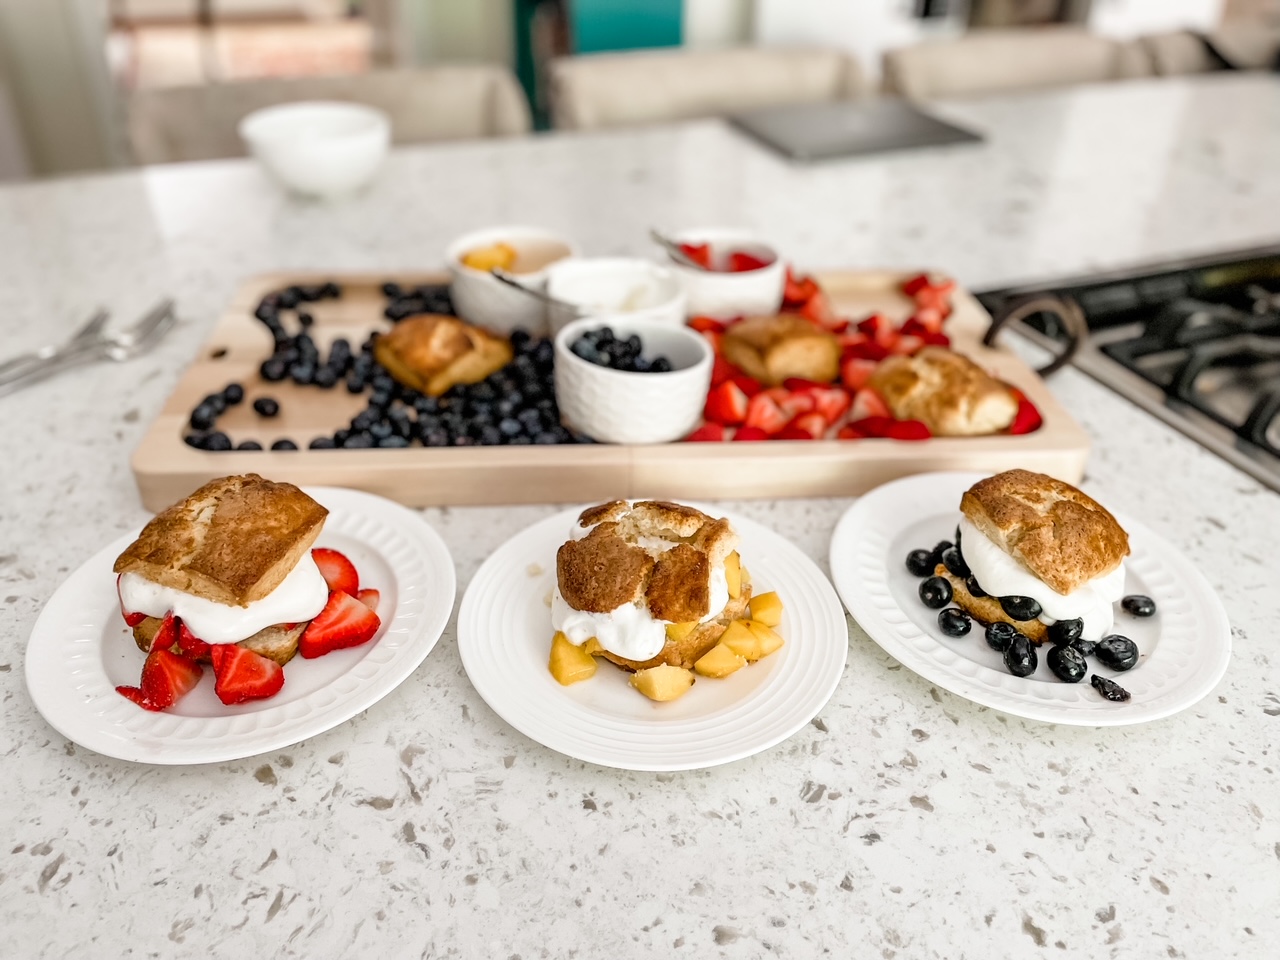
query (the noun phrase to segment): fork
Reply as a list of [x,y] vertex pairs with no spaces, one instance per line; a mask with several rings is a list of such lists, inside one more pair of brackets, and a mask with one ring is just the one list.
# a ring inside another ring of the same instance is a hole
[[98,339],[103,328],[110,315],[100,307],[91,317],[65,344],[45,346],[31,352],[14,357],[0,363],[0,376],[16,369],[53,358],[63,351],[93,342]]
[[40,356],[15,358],[21,362],[11,368],[0,369],[0,396],[6,395],[71,367],[90,360],[105,359],[122,362],[147,352],[165,335],[176,319],[172,299],[165,299],[155,306],[134,325],[124,330],[110,334],[102,334],[100,327],[92,337],[84,337],[88,324],[64,346],[51,351],[36,351]]

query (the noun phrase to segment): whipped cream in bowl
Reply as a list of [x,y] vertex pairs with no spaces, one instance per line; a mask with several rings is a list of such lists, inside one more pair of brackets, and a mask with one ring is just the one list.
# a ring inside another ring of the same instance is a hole
[[328,586],[309,550],[278,586],[266,596],[243,607],[219,603],[154,582],[134,573],[125,573],[120,577],[119,590],[122,607],[127,612],[162,618],[170,611],[184,622],[193,635],[209,644],[237,643],[267,627],[283,623],[299,623],[313,619],[325,606],[329,593]]
[[962,555],[979,586],[991,597],[1026,596],[1036,601],[1044,611],[1038,619],[1049,626],[1058,620],[1080,618],[1083,625],[1082,637],[1086,640],[1096,641],[1111,633],[1114,625],[1114,604],[1123,597],[1125,590],[1125,566],[1123,561],[1113,570],[1083,584],[1069,594],[1058,593],[985,535],[965,516],[959,522]]

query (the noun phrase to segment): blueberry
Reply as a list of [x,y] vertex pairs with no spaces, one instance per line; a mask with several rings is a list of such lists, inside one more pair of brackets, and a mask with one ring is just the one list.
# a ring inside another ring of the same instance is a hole
[[958,548],[953,546],[942,553],[942,562],[950,572],[960,579],[964,579],[970,576],[971,571],[962,556]]
[[382,284],[381,289],[383,294],[387,297],[393,299],[398,299],[404,296],[404,292],[398,283],[388,281]]
[[310,313],[304,312],[300,312],[296,315],[301,326],[305,330],[311,328],[314,324],[314,317]]
[[342,445],[344,449],[362,449],[374,447],[375,443],[373,438],[368,432],[362,431],[358,431],[350,434]]
[[1083,626],[1083,619],[1075,618],[1064,620],[1059,620],[1048,627],[1048,637],[1054,645],[1063,645],[1075,643],[1081,637]]
[[1090,677],[1090,684],[1106,699],[1113,702],[1121,702],[1128,701],[1131,697],[1130,693],[1118,684],[1107,678],[1095,674]]
[[486,425],[480,431],[478,438],[481,445],[497,445],[502,443],[504,436],[496,426]]
[[294,441],[286,438],[282,438],[273,442],[270,449],[274,451],[291,451],[299,449]]
[[315,385],[324,389],[329,389],[336,385],[338,378],[338,372],[328,365],[325,365],[318,368],[315,373],[313,380]]
[[308,362],[300,360],[289,367],[289,375],[294,381],[300,385],[307,385],[311,383],[315,374],[315,366]]
[[1023,596],[1007,596],[999,598],[1000,605],[1006,614],[1013,620],[1023,622],[1034,620],[1041,614],[1042,610],[1040,604],[1031,598]]
[[279,404],[275,399],[268,397],[259,397],[254,401],[252,405],[255,412],[264,417],[273,417],[279,414]]
[[197,449],[203,449],[206,439],[205,433],[190,433],[183,436],[183,439],[186,444]]
[[308,445],[308,449],[331,449],[335,448],[336,444],[333,438],[325,436],[313,438]]
[[974,576],[971,573],[965,580],[965,584],[966,588],[972,597],[979,598],[983,598],[988,596],[987,592],[980,586]]
[[348,392],[352,394],[360,394],[367,388],[367,382],[365,378],[361,376],[353,369],[348,375],[346,379],[346,387]]
[[559,437],[554,433],[549,431],[545,431],[537,434],[534,438],[534,443],[538,445],[553,445],[559,443]]
[[397,434],[394,434],[378,440],[377,447],[382,448],[405,448],[409,446],[409,440]]
[[666,357],[658,357],[649,364],[649,368],[650,372],[659,373],[671,372],[673,368],[671,363]]
[[1121,604],[1123,609],[1131,615],[1144,618],[1153,616],[1156,612],[1156,604],[1149,596],[1135,594],[1124,597]]
[[1075,646],[1067,645],[1059,645],[1051,648],[1046,659],[1049,668],[1058,679],[1066,683],[1076,683],[1081,681],[1089,671],[1084,657]]
[[449,440],[448,433],[441,429],[436,429],[425,432],[422,436],[422,441],[424,446],[433,447],[438,447],[447,446]]
[[988,646],[997,651],[1003,653],[1020,632],[1011,624],[1004,621],[997,621],[986,626],[985,637]]
[[230,439],[224,432],[216,431],[206,435],[203,445],[203,449],[211,451],[224,451],[232,449],[232,444]]
[[201,402],[201,405],[209,407],[214,411],[215,415],[219,415],[225,411],[227,405],[226,401],[221,393],[207,395]]
[[236,445],[235,449],[240,450],[263,450],[262,446],[258,441],[250,440],[245,440]]
[[499,421],[497,427],[501,434],[506,437],[514,437],[524,432],[524,425],[519,421],[511,417],[507,417]]
[[952,541],[943,540],[934,545],[933,552],[936,563],[943,563],[942,557],[946,550],[950,549],[953,545]]
[[933,574],[935,567],[932,553],[927,550],[920,549],[911,551],[906,557],[906,565],[909,572],[918,577],[926,577]]
[[528,346],[532,339],[528,331],[521,329],[516,329],[511,334],[509,338],[512,348],[517,351],[522,351]]
[[972,622],[969,616],[959,608],[949,607],[940,611],[938,618],[938,624],[943,633],[952,637],[961,637],[967,635],[971,630]]
[[1102,665],[1117,671],[1126,671],[1130,669],[1137,663],[1139,652],[1135,643],[1129,638],[1119,635],[1109,635],[1098,642],[1093,655]]
[[201,431],[210,429],[213,425],[217,417],[217,413],[208,405],[201,403],[191,412],[189,420],[190,425],[193,429]]
[[260,302],[256,308],[254,314],[257,319],[265,322],[271,319],[275,319],[277,315],[277,308],[275,298],[269,295]]
[[296,307],[299,301],[298,292],[294,287],[278,293],[278,304],[280,308],[287,309],[292,309]]
[[391,436],[394,430],[390,423],[385,421],[379,421],[372,424],[368,427],[368,431],[376,442]]
[[244,389],[241,384],[233,382],[225,387],[222,394],[224,400],[227,405],[236,405],[242,402],[244,398]]
[[918,591],[921,601],[928,607],[932,609],[941,609],[951,602],[953,593],[950,583],[943,577],[935,576],[924,580],[920,585]]
[[1026,635],[1018,634],[1013,638],[1003,654],[1004,663],[1010,673],[1019,677],[1028,677],[1036,670],[1038,660],[1034,646]]
[[1095,655],[1097,643],[1094,641],[1079,639],[1070,644],[1080,652],[1082,656],[1091,656]]
[[522,434],[509,439],[509,445],[530,445],[534,442],[527,434]]

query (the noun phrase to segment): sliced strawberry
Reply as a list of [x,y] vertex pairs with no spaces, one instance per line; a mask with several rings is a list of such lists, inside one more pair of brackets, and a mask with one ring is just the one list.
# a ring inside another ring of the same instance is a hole
[[941,333],[945,316],[948,311],[929,306],[920,306],[909,322],[913,321],[921,327],[924,331],[906,331],[904,326],[903,332],[922,332]]
[[702,244],[680,243],[679,248],[687,257],[705,269],[709,270],[713,269],[712,265],[710,244]]
[[124,608],[123,600],[120,594],[120,584],[123,574],[117,576],[117,594],[120,602],[121,614],[126,623],[130,627],[136,626],[147,618],[147,614],[126,612]]
[[160,710],[161,708],[151,705],[150,701],[148,701],[140,687],[134,686],[121,685],[115,688],[118,693],[125,697],[144,709],[156,711]]
[[875,339],[881,330],[889,325],[889,320],[883,315],[878,313],[874,313],[857,323],[857,329],[869,338]]
[[845,387],[852,391],[861,391],[866,385],[879,362],[875,360],[850,357],[843,361],[841,368],[841,380]]
[[312,556],[320,570],[330,590],[340,590],[354,596],[359,590],[358,574],[354,566],[347,557],[338,551],[327,548],[314,548],[312,552]]
[[898,330],[904,335],[914,335],[921,336],[929,332],[927,328],[920,321],[917,317],[913,316],[905,321]]
[[797,392],[815,391],[825,389],[826,385],[815,381],[797,377],[793,377],[784,379],[783,385],[788,391]]
[[872,389],[864,388],[855,395],[849,416],[850,421],[854,421],[874,416],[889,419],[893,419],[890,411],[883,399]]
[[769,439],[768,433],[759,427],[751,426],[742,426],[736,430],[732,438],[735,441],[763,441]]
[[742,424],[746,417],[749,400],[746,394],[736,383],[730,381],[713,388],[709,393],[704,409],[704,417],[709,421],[727,426]]
[[803,440],[807,441],[815,439],[813,435],[793,424],[790,424],[772,438],[776,440]]
[[906,420],[904,421],[895,421],[887,428],[887,437],[898,440],[928,440],[932,435],[928,428],[923,422],[916,420]]
[[948,289],[926,288],[915,295],[914,299],[919,309],[935,311],[942,317],[948,316],[951,311],[951,291]]
[[194,661],[173,653],[167,649],[153,649],[148,655],[142,670],[141,687],[146,709],[163,710],[171,706],[193,689],[203,674],[202,668]]
[[813,394],[807,391],[791,393],[780,405],[781,409],[793,420],[799,416],[813,412],[816,408],[816,400]]
[[181,654],[191,659],[199,661],[208,661],[210,657],[210,645],[193,635],[184,622],[180,622],[180,635],[178,643],[178,647]]
[[879,361],[889,356],[889,350],[885,347],[873,340],[865,341],[845,348],[844,356],[873,361]]
[[726,439],[724,426],[717,423],[705,423],[683,439],[687,441],[696,442],[718,442]]
[[823,417],[828,425],[839,421],[851,406],[852,398],[846,390],[838,386],[822,388],[813,392],[815,403],[815,412]]
[[1013,421],[1009,428],[1009,434],[1019,435],[1033,432],[1041,426],[1043,421],[1038,409],[1028,400],[1023,396],[1019,401],[1017,412]]
[[819,291],[809,298],[800,309],[799,313],[811,321],[825,328],[829,328],[842,322],[837,316],[828,299],[823,292]]
[[779,405],[770,391],[758,394],[750,399],[744,429],[748,428],[759,429],[766,434],[774,434],[783,429],[789,421],[789,416]]
[[271,697],[281,689],[285,680],[283,668],[276,662],[235,644],[217,644],[211,646],[211,655],[215,678],[215,692],[223,704],[231,705]]
[[837,434],[843,438],[882,438],[889,436],[889,431],[896,422],[893,418],[882,416],[870,416],[851,421]]
[[919,292],[930,285],[930,279],[927,273],[920,273],[910,278],[904,282],[901,289],[904,294],[908,296],[913,297]]
[[734,251],[729,254],[728,263],[729,272],[735,273],[748,272],[764,268],[772,264],[772,260],[764,259],[744,251]]
[[809,438],[814,439],[821,438],[826,432],[830,424],[820,413],[814,412],[800,415],[794,418],[788,426],[802,431],[807,434]]
[[723,333],[715,330],[707,330],[700,333],[710,346],[714,355],[721,355],[722,351],[722,347]]
[[740,374],[739,370],[722,356],[716,355],[713,362],[713,368],[711,380],[711,386],[717,386],[731,379],[736,375]]
[[305,658],[316,658],[337,649],[358,646],[370,640],[378,630],[381,622],[376,613],[356,598],[341,591],[332,591],[322,612],[308,624],[299,641],[298,651]]
[[688,318],[687,325],[699,333],[714,332],[723,333],[727,326],[725,322],[711,317],[703,316],[699,315]]
[[166,613],[149,647],[149,652],[161,650],[167,650],[173,646],[179,638],[180,632],[180,622],[171,611]]
[[760,382],[744,373],[738,372],[731,377],[732,382],[736,384],[748,397],[753,397],[761,392],[764,388]]
[[806,303],[819,292],[819,288],[815,280],[809,276],[795,276],[788,267],[784,292],[784,303],[788,306],[798,307]]
[[921,337],[913,335],[905,335],[899,337],[897,341],[891,349],[891,353],[898,355],[910,356],[917,352],[924,345],[924,341]]
[[357,599],[368,607],[376,612],[380,599],[380,592],[372,588],[366,588],[360,590],[357,595]]
[[949,337],[942,333],[927,333],[922,336],[922,339],[926,345],[932,345],[936,346],[949,347],[951,342]]

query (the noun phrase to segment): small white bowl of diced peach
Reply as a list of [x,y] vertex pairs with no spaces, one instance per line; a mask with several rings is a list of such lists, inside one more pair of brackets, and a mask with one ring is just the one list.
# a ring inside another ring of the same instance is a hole
[[[450,292],[455,310],[464,320],[500,333],[522,329],[534,335],[545,335],[547,331],[547,308],[539,294],[544,294],[549,268],[555,263],[578,254],[577,248],[566,238],[541,228],[524,226],[499,226],[473,232],[456,239],[446,250],[446,260],[451,277]],[[493,269],[499,269],[533,292],[525,293],[496,278]]]

